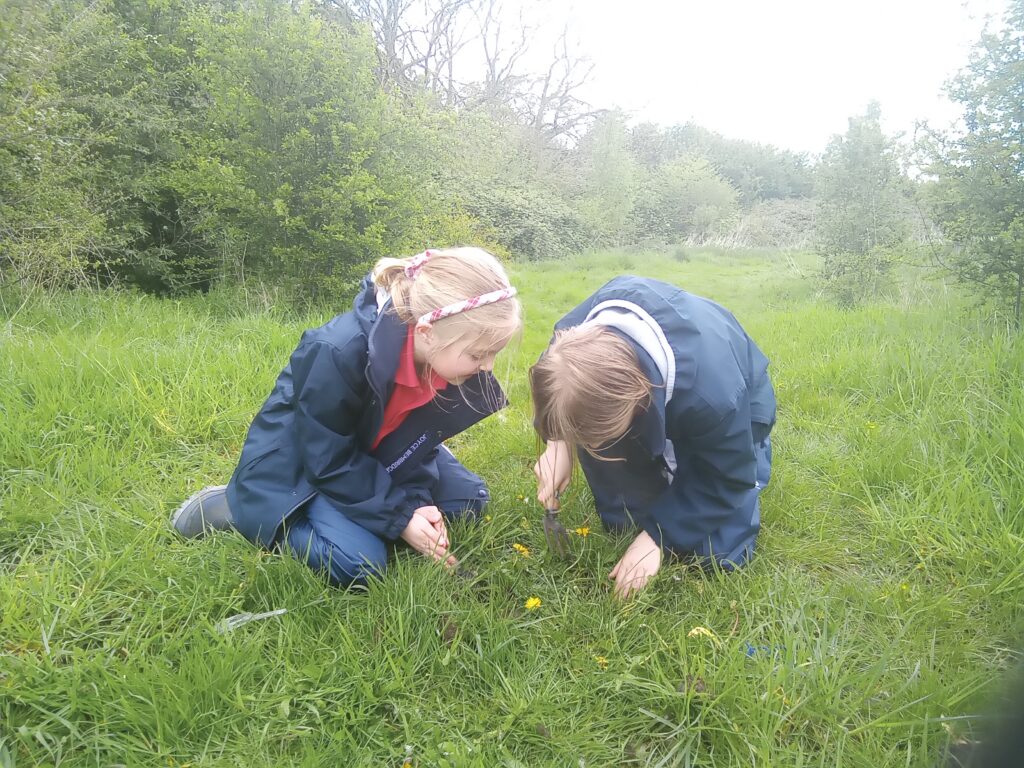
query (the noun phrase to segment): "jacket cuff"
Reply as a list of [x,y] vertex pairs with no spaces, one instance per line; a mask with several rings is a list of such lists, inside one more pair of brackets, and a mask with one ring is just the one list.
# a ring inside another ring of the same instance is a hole
[[412,518],[416,508],[423,505],[415,501],[410,500],[396,511],[395,515],[388,525],[384,533],[384,537],[392,541],[398,540]]
[[418,508],[424,506],[429,506],[435,504],[427,489],[416,487],[407,487],[402,490],[405,490],[410,509],[410,515]]

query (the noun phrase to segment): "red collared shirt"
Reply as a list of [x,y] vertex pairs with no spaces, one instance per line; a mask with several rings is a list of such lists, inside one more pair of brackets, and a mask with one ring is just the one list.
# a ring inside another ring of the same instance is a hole
[[449,383],[435,372],[431,371],[431,383],[423,382],[416,369],[414,354],[414,328],[409,326],[406,341],[400,356],[399,364],[396,372],[393,391],[386,405],[381,428],[371,448],[375,449],[385,437],[399,427],[409,413],[430,401],[436,393],[444,389]]

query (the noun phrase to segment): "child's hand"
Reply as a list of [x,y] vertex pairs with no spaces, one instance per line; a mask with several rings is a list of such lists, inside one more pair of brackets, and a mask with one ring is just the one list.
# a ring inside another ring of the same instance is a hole
[[449,542],[447,532],[442,513],[438,507],[432,505],[420,507],[414,513],[425,517],[432,526],[438,533],[440,537],[440,544],[445,548],[449,547]]
[[447,533],[440,512],[435,506],[417,508],[400,537],[414,549],[425,556],[444,563],[447,567],[455,567],[459,561],[448,553],[448,542]]
[[568,444],[563,441],[551,441],[547,442],[547,447],[534,466],[533,470],[538,482],[537,500],[547,509],[559,509],[558,495],[567,487],[570,480],[572,467],[570,450]]
[[625,598],[633,591],[642,589],[650,579],[660,568],[663,555],[660,546],[645,532],[641,532],[628,548],[622,557],[609,574],[609,578],[615,579],[615,592],[618,597]]

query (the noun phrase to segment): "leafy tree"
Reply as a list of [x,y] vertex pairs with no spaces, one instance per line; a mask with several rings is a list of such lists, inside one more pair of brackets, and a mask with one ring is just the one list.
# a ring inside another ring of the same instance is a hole
[[743,215],[732,232],[728,233],[726,238],[736,244],[745,247],[781,248],[786,249],[805,249],[813,245],[815,226],[814,222],[815,202],[807,198],[789,198],[785,199],[771,199],[755,204],[751,210]]
[[423,134],[390,94],[378,86],[373,40],[361,30],[329,21],[298,4],[294,7],[272,0],[260,0],[230,12],[198,7],[191,17],[189,34],[195,41],[195,75],[207,102],[203,123],[190,133],[188,152],[175,170],[174,186],[198,229],[217,237],[230,270],[236,276],[252,273],[284,283],[306,296],[350,290],[367,266],[380,256],[422,247],[420,226],[429,212],[427,167],[421,160]]
[[822,268],[819,274],[826,287],[840,303],[849,304],[879,291],[886,283],[909,232],[904,202],[904,179],[900,170],[895,142],[884,134],[880,125],[880,106],[873,102],[862,116],[851,117],[846,135],[834,137],[827,148],[818,168],[816,227],[819,253],[822,257]]
[[677,242],[687,239],[704,239],[729,223],[738,211],[737,192],[702,156],[684,155],[652,172],[638,190],[632,218],[635,237],[639,240],[651,239],[664,242]]
[[503,249],[515,257],[525,259],[547,259],[564,257],[580,251],[591,242],[590,232],[576,210],[559,197],[540,186],[482,185],[470,182],[465,191],[463,206],[477,220],[486,223]]
[[937,220],[954,247],[944,263],[954,275],[978,289],[980,295],[1010,310],[1019,329],[1024,295],[1024,0],[1015,0],[1010,5],[1001,30],[985,32],[974,48],[968,66],[949,84],[949,95],[964,107],[964,133],[953,137],[935,137],[936,160],[930,167],[938,181],[928,189]]
[[812,175],[805,156],[756,143],[726,138],[693,123],[673,126],[665,130],[648,123],[635,126],[630,135],[630,148],[637,162],[648,169],[653,169],[687,154],[698,155],[706,158],[716,171],[737,190],[741,204],[748,209],[761,200],[810,196],[813,187]]
[[202,288],[217,278],[238,279],[253,275],[291,287],[302,296],[348,288],[371,261],[382,255],[422,248],[428,236],[448,243],[453,235],[475,232],[470,219],[436,192],[438,171],[444,161],[418,103],[398,103],[376,80],[374,44],[367,33],[341,21],[326,19],[303,4],[271,0],[171,3],[158,0],[54,0],[44,3],[5,0],[0,39],[0,265],[3,277],[69,285],[92,279],[122,279],[158,293]]
[[625,116],[619,111],[611,111],[600,116],[578,145],[574,159],[581,178],[577,205],[583,218],[594,232],[598,243],[606,245],[620,245],[628,235],[627,226],[633,208],[637,173],[636,163],[627,148],[628,137]]
[[132,37],[115,13],[102,4],[71,0],[38,4],[15,0],[4,2],[4,22],[0,30],[0,226],[0,268],[5,276],[63,286],[96,276],[107,278],[148,247],[154,222],[146,219],[146,213],[161,204],[161,183],[157,175],[141,171],[174,154],[176,121],[169,99],[179,88],[154,59],[160,42]]
[[805,156],[758,143],[728,138],[691,123],[677,128],[673,139],[688,150],[705,156],[716,170],[738,190],[743,207],[748,209],[758,201],[811,195],[813,180]]

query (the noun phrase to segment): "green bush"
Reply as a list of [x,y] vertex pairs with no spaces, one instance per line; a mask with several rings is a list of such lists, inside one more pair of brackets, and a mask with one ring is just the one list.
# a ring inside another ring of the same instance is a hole
[[631,217],[634,236],[637,241],[658,240],[669,242],[687,239],[705,239],[730,222],[738,211],[738,196],[736,190],[715,171],[706,159],[696,156],[684,156],[652,172],[638,190]]
[[731,234],[736,244],[744,247],[763,248],[804,249],[813,243],[815,232],[815,206],[812,200],[801,198],[769,200],[754,205],[750,211],[742,217]]
[[815,224],[818,251],[822,258],[822,268],[818,275],[820,283],[841,304],[847,305],[876,294],[885,284],[900,251],[908,239],[910,228],[906,213],[906,180],[899,168],[896,143],[881,131],[878,103],[871,103],[864,115],[850,118],[847,134],[834,138],[827,148],[818,171],[818,195]]
[[561,258],[582,251],[591,239],[589,231],[575,210],[557,196],[543,189],[504,186],[477,182],[470,184],[463,199],[464,208],[478,220],[485,222],[492,230],[495,240],[515,258],[526,260]]

